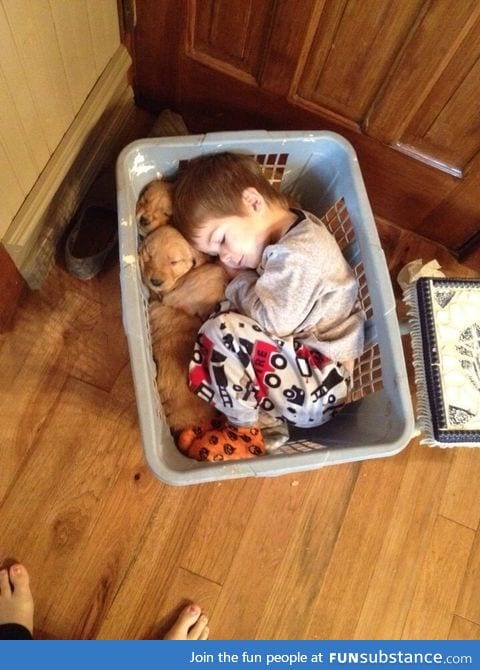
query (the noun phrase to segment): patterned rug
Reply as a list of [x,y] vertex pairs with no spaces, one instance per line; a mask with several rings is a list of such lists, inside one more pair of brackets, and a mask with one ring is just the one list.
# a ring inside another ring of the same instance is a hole
[[417,418],[424,436],[422,443],[432,446],[452,447],[457,446],[480,446],[480,280],[421,278],[405,291],[405,299],[410,309],[409,314],[417,389]]

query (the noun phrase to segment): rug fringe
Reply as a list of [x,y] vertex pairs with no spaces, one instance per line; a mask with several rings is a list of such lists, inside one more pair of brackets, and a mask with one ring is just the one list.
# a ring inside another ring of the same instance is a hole
[[407,312],[409,323],[410,333],[413,352],[413,363],[415,375],[415,382],[417,390],[416,416],[419,429],[423,434],[420,444],[433,447],[438,446],[444,448],[455,445],[440,443],[435,440],[429,402],[428,389],[425,375],[421,327],[417,296],[416,283],[414,283],[404,290],[403,298],[408,310]]

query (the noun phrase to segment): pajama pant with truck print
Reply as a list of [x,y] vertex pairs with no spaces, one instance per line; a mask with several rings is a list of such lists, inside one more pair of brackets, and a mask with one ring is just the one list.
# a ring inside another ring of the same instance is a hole
[[316,348],[317,341],[315,337],[298,338],[291,336],[284,338],[273,337],[267,333],[252,319],[234,312],[224,312],[212,316],[202,325],[195,346],[189,370],[189,383],[191,390],[222,412],[232,424],[247,426],[258,422],[259,412],[266,413],[274,418],[299,427],[313,427],[324,423],[334,416],[345,403],[349,384],[343,365],[326,358]]

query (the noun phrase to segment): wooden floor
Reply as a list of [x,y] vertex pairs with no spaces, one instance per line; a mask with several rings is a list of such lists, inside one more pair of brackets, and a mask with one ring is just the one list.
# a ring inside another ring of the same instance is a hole
[[[211,636],[218,639],[387,638],[480,638],[480,494],[480,449],[429,449],[414,441],[396,457],[334,467],[273,479],[250,479],[182,488],[164,486],[149,473],[142,455],[126,342],[122,331],[118,268],[114,266],[86,284],[55,268],[41,291],[30,294],[18,312],[13,331],[0,338],[1,435],[0,468],[0,561],[14,559],[25,562],[31,572],[36,602],[36,635],[45,638],[150,638],[160,636],[180,605],[191,598],[201,603],[211,618]],[[436,257],[450,276],[476,275],[474,270],[460,267],[439,247],[379,223],[390,266],[396,272],[408,259]]]

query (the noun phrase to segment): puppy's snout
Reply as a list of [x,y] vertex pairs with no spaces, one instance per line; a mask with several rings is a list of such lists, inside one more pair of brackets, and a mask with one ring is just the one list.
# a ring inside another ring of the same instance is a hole
[[153,278],[151,278],[150,281],[151,285],[158,288],[159,287],[163,284],[163,279]]
[[149,224],[149,220],[143,215],[142,215],[139,220],[140,225],[142,226],[146,226]]

